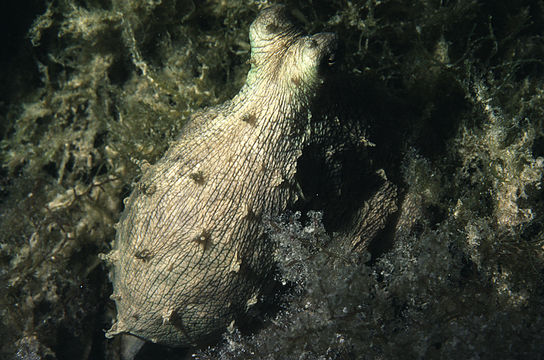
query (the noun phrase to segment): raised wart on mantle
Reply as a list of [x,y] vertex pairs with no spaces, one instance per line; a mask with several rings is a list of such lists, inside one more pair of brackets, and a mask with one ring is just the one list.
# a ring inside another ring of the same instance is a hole
[[125,333],[155,342],[178,346],[187,346],[205,343],[219,336],[231,322],[243,317],[264,291],[273,271],[273,245],[265,235],[261,220],[263,214],[277,215],[285,211],[296,200],[295,181],[297,162],[309,141],[311,116],[308,108],[323,80],[319,69],[333,60],[336,43],[335,35],[327,32],[305,37],[287,19],[284,7],[277,5],[262,11],[250,27],[251,66],[246,83],[234,98],[221,105],[195,114],[180,136],[160,161],[148,169],[128,199],[118,227],[114,248],[106,257],[113,264],[111,274],[118,319],[107,333],[108,337]]

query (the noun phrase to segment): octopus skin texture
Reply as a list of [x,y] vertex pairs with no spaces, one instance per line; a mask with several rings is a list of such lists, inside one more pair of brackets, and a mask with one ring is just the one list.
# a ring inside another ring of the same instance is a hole
[[245,85],[231,101],[194,115],[182,134],[160,161],[147,170],[129,198],[119,224],[114,249],[108,256],[113,264],[111,276],[118,316],[107,336],[128,333],[150,341],[179,346],[195,345],[219,334],[239,315],[244,313],[260,294],[263,284],[273,271],[272,246],[266,238],[260,219],[263,214],[279,214],[297,199],[293,185],[297,163],[306,142],[309,103],[322,82],[318,67],[335,51],[336,35],[325,33],[305,37],[288,21],[283,6],[275,6],[262,11],[250,27],[251,55],[251,68]]
[[[274,271],[274,245],[265,232],[261,217],[281,215],[297,201],[297,164],[318,128],[312,122],[310,108],[324,82],[321,70],[333,61],[337,45],[336,34],[320,33],[310,36],[304,35],[289,21],[284,6],[276,5],[261,11],[250,27],[251,67],[245,84],[235,97],[221,105],[195,113],[178,138],[160,160],[145,171],[128,199],[119,223],[113,249],[106,257],[112,265],[110,276],[113,286],[112,298],[116,303],[117,319],[106,335],[130,334],[145,340],[172,346],[195,346],[209,343],[220,336],[232,322],[244,317],[252,306],[265,293]],[[331,138],[324,130],[320,138]]]

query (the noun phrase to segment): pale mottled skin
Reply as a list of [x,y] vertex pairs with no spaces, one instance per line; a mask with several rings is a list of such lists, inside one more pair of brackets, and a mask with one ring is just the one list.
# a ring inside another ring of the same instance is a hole
[[161,160],[147,170],[129,198],[118,228],[114,249],[108,256],[113,265],[111,276],[118,316],[107,336],[128,333],[150,341],[179,346],[202,344],[223,332],[230,323],[243,315],[257,300],[266,286],[273,268],[273,245],[264,233],[261,218],[263,214],[277,215],[285,211],[297,198],[294,186],[297,162],[309,140],[310,128],[309,106],[323,80],[319,68],[330,59],[336,47],[336,37],[328,32],[305,37],[288,21],[283,6],[274,6],[261,12],[250,28],[251,52],[251,68],[244,86],[232,100],[194,115],[191,122]]

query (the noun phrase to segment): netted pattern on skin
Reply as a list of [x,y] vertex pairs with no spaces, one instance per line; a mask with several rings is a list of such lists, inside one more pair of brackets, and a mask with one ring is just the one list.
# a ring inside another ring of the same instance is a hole
[[[115,248],[108,257],[114,264],[112,278],[118,313],[117,322],[108,333],[109,336],[127,332],[152,341],[175,345],[198,344],[224,330],[226,326],[249,308],[265,286],[273,267],[272,246],[263,236],[261,215],[280,213],[296,200],[294,185],[297,161],[307,140],[309,102],[317,90],[317,66],[332,47],[335,38],[329,34],[317,34],[315,43],[299,41],[300,35],[281,15],[283,8],[278,6],[264,11],[251,28],[254,36],[261,30],[268,32],[269,42],[265,47],[269,64],[254,65],[245,86],[234,99],[218,107],[196,114],[181,136],[158,163],[147,170],[126,204],[125,212],[120,223]],[[311,45],[316,60],[306,61],[306,47]],[[282,29],[277,36],[292,38],[278,43],[272,35],[276,28]],[[263,21],[267,21],[276,18],[277,27],[258,26]],[[270,74],[271,69],[282,69],[280,73]],[[291,76],[299,76],[301,80],[292,82]]]

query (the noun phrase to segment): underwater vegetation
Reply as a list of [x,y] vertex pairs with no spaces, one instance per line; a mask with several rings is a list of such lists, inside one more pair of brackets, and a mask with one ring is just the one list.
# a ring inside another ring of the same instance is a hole
[[[334,31],[343,44],[343,57],[330,81],[340,100],[329,111],[359,116],[365,127],[373,165],[382,169],[399,190],[398,214],[363,253],[353,253],[342,235],[325,230],[327,213],[318,208],[267,220],[270,237],[277,243],[278,279],[286,288],[267,302],[277,307],[250,331],[230,328],[218,345],[205,349],[172,349],[155,345],[145,346],[137,358],[260,359],[486,359],[540,359],[544,350],[544,195],[542,185],[544,162],[544,1],[415,0],[315,1],[284,1],[306,33]],[[0,357],[20,359],[118,359],[119,343],[103,336],[116,316],[107,269],[98,255],[109,252],[124,201],[147,165],[157,162],[194,110],[220,103],[238,93],[249,68],[248,28],[258,11],[274,1],[118,0],[55,0],[46,2],[35,1],[4,11],[0,106]]]

